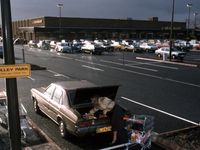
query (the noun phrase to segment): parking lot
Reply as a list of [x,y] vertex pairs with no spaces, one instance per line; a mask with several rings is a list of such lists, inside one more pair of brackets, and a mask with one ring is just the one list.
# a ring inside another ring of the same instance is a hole
[[[199,62],[199,58],[200,56],[198,51],[192,51],[188,52],[183,62],[179,62],[174,61],[171,63],[164,62],[153,53],[143,53],[123,52],[119,51],[115,52],[106,52],[101,55],[94,55],[83,53],[58,53],[54,51],[43,50],[36,48],[25,48],[25,62],[46,68],[43,70],[33,70],[31,76],[27,78],[18,78],[18,85],[19,101],[24,104],[25,108],[28,110],[28,114],[35,123],[50,137],[63,149],[65,149],[67,145],[77,149],[96,149],[104,147],[109,140],[104,137],[104,141],[97,143],[95,142],[98,138],[93,140],[94,144],[90,145],[92,139],[78,140],[75,138],[64,140],[59,136],[57,129],[57,125],[47,118],[43,116],[36,115],[33,110],[30,98],[30,89],[33,87],[38,87],[45,86],[52,82],[66,80],[72,80],[76,79],[87,80],[99,84],[119,84],[120,86],[116,99],[125,107],[135,114],[147,114],[155,117],[155,124],[154,131],[160,133],[186,127],[200,123],[199,122],[199,108],[198,106],[200,97],[199,92],[200,84],[199,75],[200,77]],[[16,59],[16,63],[23,63],[22,46],[15,46]],[[1,83],[2,88],[4,86],[4,82],[2,78]],[[48,132],[53,130],[55,133]],[[191,66],[185,64],[192,64]]]

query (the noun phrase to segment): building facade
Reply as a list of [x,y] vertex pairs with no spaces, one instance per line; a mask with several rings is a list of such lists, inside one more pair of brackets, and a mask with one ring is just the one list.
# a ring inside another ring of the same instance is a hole
[[[150,18],[149,20],[143,20],[121,19],[101,19],[85,18],[51,17],[37,17],[37,18],[15,21],[12,23],[13,29],[13,34],[14,38],[20,37],[29,40],[49,40],[70,39],[68,40],[77,39],[114,39],[112,38],[118,39],[122,38],[127,39],[168,39],[170,35],[171,22],[163,21],[159,21],[157,17]],[[185,38],[187,33],[186,26],[186,22],[174,22],[173,26],[173,38],[181,39]]]

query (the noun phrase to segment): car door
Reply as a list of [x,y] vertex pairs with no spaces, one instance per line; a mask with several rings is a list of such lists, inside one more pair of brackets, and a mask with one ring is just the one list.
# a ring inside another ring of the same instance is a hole
[[56,123],[57,121],[57,117],[61,112],[60,113],[61,102],[63,98],[63,94],[64,92],[62,88],[57,86],[56,87],[54,91],[53,95],[49,103],[49,114],[52,120],[53,119]]
[[47,88],[44,93],[44,95],[42,99],[39,104],[40,104],[40,107],[45,114],[49,116],[49,104],[51,100],[55,89],[55,85],[52,84],[48,87]]

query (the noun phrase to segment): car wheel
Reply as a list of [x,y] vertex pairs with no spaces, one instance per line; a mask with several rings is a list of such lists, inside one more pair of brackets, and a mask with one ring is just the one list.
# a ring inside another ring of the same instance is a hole
[[175,59],[177,57],[174,55],[172,55],[172,59]]
[[59,125],[59,129],[61,137],[65,138],[67,134],[66,126],[62,120],[60,120]]
[[156,55],[160,58],[161,58],[161,54]]
[[33,107],[35,112],[39,114],[41,113],[40,109],[38,105],[38,103],[36,99],[34,99],[33,102]]

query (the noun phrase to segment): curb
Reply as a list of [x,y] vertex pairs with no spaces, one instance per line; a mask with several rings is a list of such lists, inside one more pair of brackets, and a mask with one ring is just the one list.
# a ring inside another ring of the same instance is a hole
[[191,64],[178,62],[167,61],[154,59],[141,57],[136,57],[136,59],[140,60],[144,60],[158,62],[170,64],[175,64],[189,67],[197,67],[199,66],[195,64]]
[[29,146],[24,148],[24,150],[61,150],[61,148],[51,139],[34,123],[28,116],[27,118],[28,122],[32,127],[33,128],[39,132],[45,139],[47,142],[37,145]]

